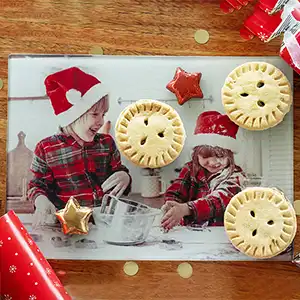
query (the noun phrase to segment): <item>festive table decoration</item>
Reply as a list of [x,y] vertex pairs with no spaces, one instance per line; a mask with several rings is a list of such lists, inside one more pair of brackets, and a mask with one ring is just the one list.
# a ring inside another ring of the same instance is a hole
[[59,210],[56,215],[62,226],[62,231],[66,234],[87,234],[89,230],[88,222],[90,217],[92,213],[92,209],[88,207],[81,207],[78,202],[73,196],[68,201],[64,209]]
[[288,31],[299,22],[300,18],[300,4],[298,0],[280,1],[277,2],[273,0],[262,0],[255,6],[254,11],[252,15],[245,19],[243,26],[240,30],[240,34],[242,38],[249,40],[256,36],[263,42],[268,42],[273,39],[283,34]]
[[66,300],[71,298],[65,290],[55,273],[19,219],[12,210],[0,218],[0,265],[1,283],[0,298],[6,300],[37,300],[41,299],[54,300]]
[[209,33],[208,31],[203,29],[200,29],[195,32],[194,37],[195,41],[199,44],[205,44],[208,42],[210,35],[209,37]]
[[254,10],[253,14],[247,18],[244,22],[243,26],[240,30],[240,34],[242,38],[249,40],[256,36],[261,40],[265,42],[269,40],[272,35],[281,22],[282,21],[281,17],[281,13],[279,12],[273,15],[270,15],[266,12],[260,9],[261,8],[257,5]]
[[220,3],[220,8],[223,12],[227,14],[232,12],[235,10],[239,10],[244,6],[249,5],[247,4],[251,2],[254,0],[222,0]]
[[[300,19],[300,5],[299,0],[259,0],[254,9],[254,11],[252,15],[246,18],[240,30],[240,34],[243,39],[249,40],[257,36],[262,42],[267,42],[276,37],[279,36],[292,28]],[[223,12],[228,13],[232,12],[236,9],[238,10],[249,3],[251,1],[233,0],[222,0],[220,3],[220,7]]]
[[[240,30],[240,36],[244,39],[248,40],[253,39],[256,35],[262,42],[267,42],[279,36],[283,36],[283,42],[280,51],[280,55],[296,72],[300,74],[300,0],[260,0],[255,7],[252,15],[246,18]],[[239,9],[238,3],[235,1],[235,5],[229,1],[221,1],[220,6],[223,11],[231,12],[235,9]]]
[[103,48],[99,46],[94,46],[96,47],[92,47],[89,52],[90,55],[103,55],[104,53],[104,52]]
[[174,76],[173,80],[170,81],[167,85],[167,89],[175,94],[177,98],[180,105],[182,105],[186,102],[192,98],[203,98],[203,94],[201,89],[200,86],[200,82],[202,75],[201,73],[189,73],[183,70],[182,68],[178,67]]
[[290,0],[261,0],[257,2],[260,9],[269,14],[273,14],[277,12],[283,8]]

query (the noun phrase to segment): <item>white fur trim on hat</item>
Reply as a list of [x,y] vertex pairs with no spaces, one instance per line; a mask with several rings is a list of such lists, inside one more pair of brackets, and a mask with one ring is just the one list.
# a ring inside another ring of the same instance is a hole
[[219,134],[214,134],[211,133],[207,134],[200,134],[194,135],[195,142],[194,140],[192,147],[203,145],[208,145],[214,147],[219,147],[230,150],[234,153],[238,153],[239,147],[238,143],[235,139],[228,136],[224,136]]
[[70,90],[66,92],[66,97],[69,103],[73,104],[74,105],[79,101],[81,100],[81,92],[75,89],[70,89]]
[[66,111],[61,113],[57,116],[59,125],[63,127],[68,125],[72,123],[80,117],[86,112],[103,97],[109,94],[108,89],[101,83],[95,85],[89,90],[81,97],[80,91],[73,89],[69,90],[66,94],[67,99],[73,106]]

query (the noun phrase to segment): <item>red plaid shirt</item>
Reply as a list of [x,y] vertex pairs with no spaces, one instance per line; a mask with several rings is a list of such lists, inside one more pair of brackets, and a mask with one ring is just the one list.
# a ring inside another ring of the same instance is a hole
[[[39,195],[45,195],[58,209],[62,208],[72,195],[83,205],[87,205],[94,206],[100,204],[103,194],[101,187],[102,183],[111,175],[115,172],[120,171],[124,171],[128,173],[128,169],[122,165],[119,152],[112,137],[105,134],[97,134],[92,142],[86,143],[81,147],[71,136],[67,136],[62,133],[44,139],[37,144],[34,154],[33,161],[31,167],[34,177],[29,183],[28,198],[33,201]],[[126,194],[130,193],[131,181],[125,193]]]
[[[198,173],[194,178],[191,173],[192,162],[188,162],[182,169],[178,177],[167,190],[165,194],[165,201],[176,201],[182,203],[187,203],[192,212],[191,216],[184,217],[182,221],[182,225],[192,224],[190,223],[202,224],[209,220],[209,226],[223,226],[223,217],[226,207],[233,196],[242,190],[246,178],[241,168],[236,166],[232,175],[213,188],[211,186],[212,180],[221,174],[221,172],[216,174],[210,174],[202,169]],[[226,172],[225,168],[222,172]]]

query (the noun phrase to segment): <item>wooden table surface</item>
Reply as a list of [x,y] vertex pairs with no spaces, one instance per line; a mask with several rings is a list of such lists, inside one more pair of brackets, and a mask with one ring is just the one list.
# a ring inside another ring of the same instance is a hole
[[[251,55],[257,56],[278,55],[280,40],[264,44],[256,39],[246,42],[239,37],[239,30],[244,18],[251,13],[252,5],[230,15],[223,15],[218,8],[219,0],[79,0],[1,0],[0,11],[0,77],[4,82],[4,87],[0,92],[0,183],[1,199],[5,199],[6,155],[7,75],[7,60],[10,53],[87,54],[93,46],[102,46],[105,54],[152,55]],[[139,273],[133,277],[127,277],[123,272],[123,262],[50,261],[55,271],[62,270],[67,272],[62,281],[70,293],[77,299],[170,299],[204,299],[208,300],[231,299],[278,299],[285,300],[300,299],[300,269],[291,263],[265,262],[217,262],[191,262],[194,272],[190,279],[182,279],[176,272],[178,262],[139,262]],[[300,78],[296,75],[295,84],[294,110],[295,118],[295,149],[294,153],[295,179],[295,199],[300,199]],[[193,39],[194,31],[201,28],[208,30],[210,34],[210,41],[205,45],[197,45]],[[300,237],[299,232],[296,238],[296,253],[300,248]],[[0,203],[0,213],[4,213],[4,202]]]

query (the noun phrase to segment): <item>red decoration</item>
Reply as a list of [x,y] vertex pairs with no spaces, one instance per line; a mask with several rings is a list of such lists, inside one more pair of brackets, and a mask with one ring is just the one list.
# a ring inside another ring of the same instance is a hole
[[[245,20],[243,26],[240,30],[240,35],[243,39],[250,40],[256,36],[264,42],[268,42],[274,38],[282,35],[284,36],[282,46],[280,50],[280,56],[300,75],[300,0],[259,0],[252,15]],[[227,13],[239,8],[232,1],[232,0],[221,0],[220,4],[221,10]]]
[[243,26],[240,31],[241,37],[248,40],[256,36],[261,40],[265,42],[269,40],[272,35],[278,27],[282,20],[281,17],[281,11],[273,15],[270,15],[264,11],[257,5],[252,15],[247,18],[244,22]]
[[226,14],[233,12],[235,10],[239,10],[243,7],[247,5],[254,0],[222,0],[220,3],[220,9]]
[[225,0],[223,1],[221,1],[220,4],[220,9],[226,14],[228,14],[234,11],[234,8]]
[[287,4],[290,1],[288,0],[260,0],[258,3],[259,8],[264,11],[268,13],[268,14],[272,14],[282,9],[286,3]]
[[203,98],[203,94],[201,89],[200,86],[200,81],[202,74],[200,73],[189,73],[178,67],[174,76],[173,80],[168,83],[166,87],[169,90],[175,94],[177,98],[180,105],[182,105],[186,102],[192,98]]
[[40,299],[55,300],[67,300],[72,299],[67,293],[52,268],[28,233],[23,225],[12,210],[0,218],[0,253],[1,295],[0,299],[11,300],[15,299],[24,300],[36,300]]
[[196,135],[202,134],[203,135],[211,134],[229,138],[236,139],[237,131],[238,133],[239,126],[232,122],[226,114],[221,114],[216,111],[206,111],[198,116],[194,133]]

